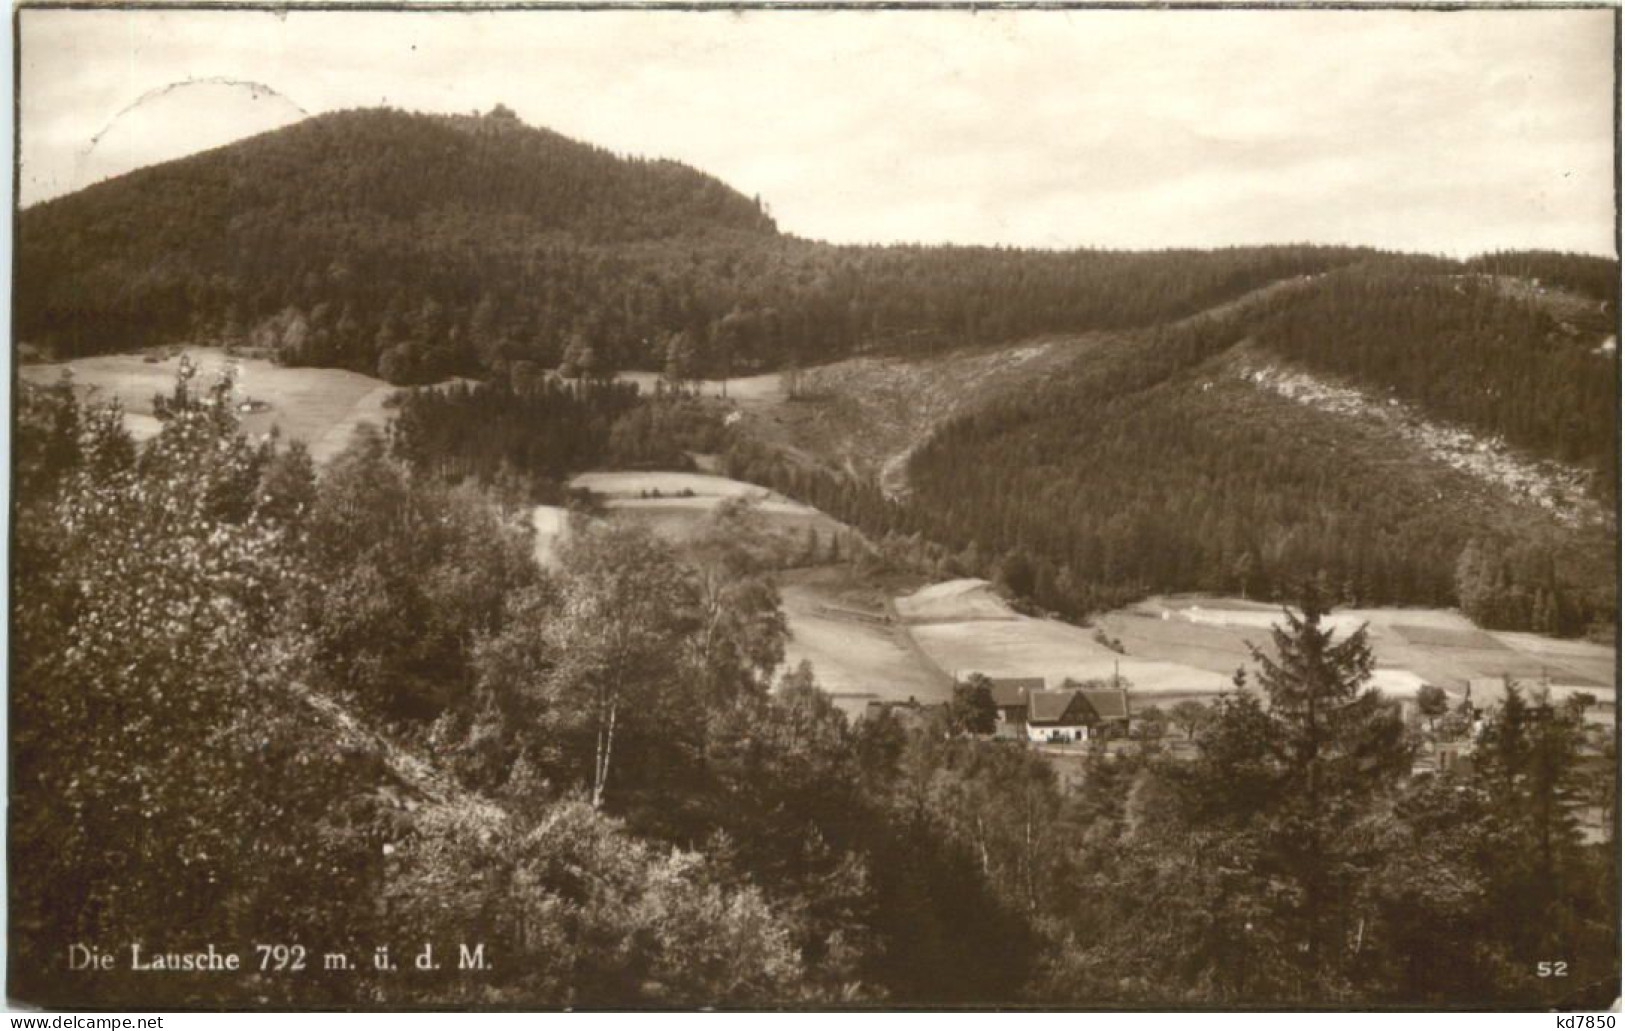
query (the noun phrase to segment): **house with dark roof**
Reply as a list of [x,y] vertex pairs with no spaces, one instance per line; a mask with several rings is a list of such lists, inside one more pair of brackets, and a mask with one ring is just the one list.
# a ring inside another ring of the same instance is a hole
[[1118,690],[1067,690],[1032,692],[1028,694],[1027,739],[1036,743],[1073,743],[1087,741],[1101,736],[1114,726],[1126,726],[1128,721],[1126,693]]
[[1103,724],[1117,724],[1126,729],[1130,719],[1130,715],[1127,691],[1121,688],[1103,689],[1091,689],[1085,688],[1079,690],[1093,708]]
[[1049,690],[1043,677],[992,677],[990,690],[998,715],[995,737],[1040,742],[1077,742],[1089,740],[1108,732],[1126,733],[1130,718],[1128,692],[1120,687],[1080,687],[1069,681],[1066,688]]
[[1028,714],[1028,698],[1031,693],[1044,691],[1045,681],[1039,677],[1020,678],[990,678],[992,686],[991,693],[999,715],[994,735],[1006,738],[1019,738],[1023,736]]

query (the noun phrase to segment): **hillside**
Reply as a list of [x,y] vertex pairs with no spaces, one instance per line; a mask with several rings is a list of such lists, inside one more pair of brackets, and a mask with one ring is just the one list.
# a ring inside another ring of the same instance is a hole
[[[73,360],[18,375],[13,450],[10,995],[56,1008],[607,1009],[990,1006],[1595,1008],[1618,995],[1614,791],[1614,649],[1554,637],[1602,634],[1617,617],[1618,297],[1605,262],[1562,255],[1498,255],[1467,263],[1308,247],[1144,254],[836,247],[778,236],[757,205],[686,168],[621,159],[515,124],[500,111],[481,119],[338,114],[26,211],[18,317],[36,346]],[[1064,681],[1125,677],[1134,721],[1029,750],[999,740],[992,696],[970,673]],[[246,976],[71,967],[80,942],[241,954]],[[308,957],[310,970],[247,968],[266,947]],[[1574,969],[1562,985],[1540,974],[1554,955]],[[437,385],[395,392],[371,375]]]
[[[824,244],[780,235],[760,203],[677,163],[628,159],[521,124],[501,107],[486,116],[425,116],[378,109],[326,115],[218,150],[129,174],[19,215],[18,339],[60,357],[176,342],[222,344],[288,365],[332,366],[407,384],[472,375],[484,390],[438,392],[402,408],[397,447],[418,467],[518,486],[536,501],[554,501],[568,476],[607,460],[634,468],[685,468],[692,453],[725,454],[729,474],[771,486],[882,539],[890,535],[930,574],[990,576],[1041,607],[1078,617],[1162,590],[1276,594],[1323,573],[1360,604],[1461,604],[1496,628],[1571,633],[1614,619],[1612,516],[1618,497],[1618,264],[1601,259],[1530,251],[1465,261],[1308,246],[1133,253]],[[641,405],[629,388],[596,385],[629,368],[684,389],[705,378],[785,372],[784,385],[708,406]],[[567,388],[544,372],[590,381]]]
[[[565,286],[555,248],[640,242],[708,233],[772,236],[774,226],[755,203],[709,177],[673,162],[624,159],[547,131],[525,127],[499,110],[485,117],[439,117],[373,109],[326,115],[209,152],[137,171],[26,210],[18,218],[19,339],[45,344],[64,356],[191,339],[260,344],[295,362],[345,366],[372,373],[392,346],[409,342],[422,354],[397,354],[395,380],[427,378],[414,367],[469,366],[459,331],[481,297],[464,295],[489,279],[498,293]],[[588,269],[566,260],[577,278]]]
[[452,373],[491,374],[525,363],[603,374],[625,368],[711,376],[819,363],[879,346],[929,350],[1057,332],[1148,325],[1189,314],[1278,279],[1343,265],[1367,252],[1303,247],[1135,253],[944,247],[838,247],[781,236],[760,205],[716,180],[673,162],[628,159],[521,124],[500,109],[482,117],[443,117],[371,109],[325,115],[230,146],[129,174],[20,212],[18,223],[17,339],[60,358],[181,342],[251,346],[288,363],[343,367],[400,383],[432,381]]
[[[1526,268],[1548,269],[1546,281],[1475,272],[1476,264],[1389,259],[1270,285],[1187,320],[1148,330],[1040,338],[1015,347],[844,362],[802,375],[802,396],[767,410],[745,408],[751,441],[735,449],[731,471],[804,497],[877,535],[892,534],[909,560],[936,574],[995,577],[1043,608],[1079,617],[1158,591],[1229,591],[1279,598],[1301,579],[1325,574],[1352,604],[1456,605],[1495,628],[1570,633],[1615,619],[1614,561],[1618,458],[1618,356],[1606,331],[1617,314],[1617,294],[1583,295],[1553,273],[1609,263],[1525,258]],[[1567,281],[1589,287],[1606,279],[1570,275]]]

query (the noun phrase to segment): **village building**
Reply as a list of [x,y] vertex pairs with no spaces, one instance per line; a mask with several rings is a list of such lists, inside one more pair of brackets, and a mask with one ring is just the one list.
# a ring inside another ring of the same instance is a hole
[[1061,689],[1047,689],[1045,678],[1037,677],[990,677],[992,699],[997,712],[995,738],[1041,743],[1074,743],[1098,739],[1104,736],[1127,736],[1130,720],[1128,693],[1124,688],[1083,688],[1069,681]]
[[1099,720],[1089,704],[1078,691],[1043,691],[1030,694],[1026,728],[1028,740],[1037,743],[1073,743],[1087,740],[1091,729]]
[[1126,736],[1131,721],[1128,690],[1121,688],[1099,689],[1084,688],[1079,691],[1089,703],[1099,718],[1099,726],[1113,733]]
[[1027,740],[1036,743],[1079,743],[1126,732],[1129,722],[1127,695],[1123,690],[1063,689],[1065,690],[1029,692],[1026,731]]
[[1045,681],[1040,677],[1019,678],[991,678],[991,692],[998,714],[995,732],[996,738],[1019,739],[1025,737],[1030,694],[1045,690]]

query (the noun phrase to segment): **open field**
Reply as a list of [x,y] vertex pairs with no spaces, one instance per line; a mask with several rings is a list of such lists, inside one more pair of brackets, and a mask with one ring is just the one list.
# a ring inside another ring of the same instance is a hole
[[[747,377],[737,377],[725,380],[697,380],[691,385],[702,397],[727,399],[743,403],[781,402],[785,396],[780,373],[769,373]],[[616,381],[635,383],[642,394],[653,395],[662,377],[659,373],[642,371],[623,371],[615,375]]]
[[999,596],[988,581],[969,578],[929,585],[909,595],[897,598],[895,603],[898,614],[913,624],[932,622],[956,622],[978,620],[1012,620],[1017,615],[1004,599]]
[[786,499],[762,487],[721,476],[697,473],[656,471],[612,471],[582,473],[571,479],[572,488],[587,490],[609,499],[638,498],[643,494],[658,491],[663,495],[674,498],[686,490],[700,499],[712,499],[706,504],[714,504],[717,499],[736,496],[759,496],[793,504]]
[[787,546],[801,546],[810,527],[823,541],[844,527],[818,510],[752,484],[713,475],[678,472],[635,472],[595,472],[580,474],[571,481],[572,488],[588,490],[599,497],[607,508],[619,515],[647,523],[658,535],[679,543],[696,529],[711,511],[726,498],[741,497],[755,498],[757,511],[764,516],[769,526],[787,537]]
[[1211,696],[1229,688],[1229,677],[1202,668],[1156,657],[1122,656],[1096,641],[1092,631],[1055,620],[1033,618],[1014,613],[985,580],[964,579],[932,585],[895,601],[895,608],[917,646],[940,669],[951,677],[978,672],[995,677],[1042,677],[1051,688],[1069,678],[1077,681],[1106,680],[1119,674],[1132,685],[1131,690],[1140,697],[1153,696],[1160,702],[1178,697]]
[[942,670],[963,676],[976,671],[993,677],[1043,677],[1049,687],[1058,687],[1063,680],[1108,680],[1117,674],[1128,680],[1135,694],[1213,695],[1231,687],[1227,676],[1184,664],[1120,655],[1094,641],[1090,631],[1056,621],[1019,616],[1004,621],[976,620],[957,623],[940,622],[910,625],[909,631],[921,648]]
[[90,357],[62,363],[20,365],[18,374],[30,382],[50,384],[68,370],[80,394],[102,400],[119,399],[126,412],[126,426],[138,441],[156,435],[160,426],[153,416],[152,397],[172,391],[183,352],[199,369],[198,385],[209,385],[227,367],[235,368],[238,395],[243,402],[263,402],[269,408],[242,414],[243,429],[253,435],[264,434],[276,425],[287,439],[305,442],[317,462],[325,461],[344,448],[357,424],[368,421],[382,427],[388,416],[383,403],[397,388],[377,379],[345,370],[280,367],[264,359],[228,356],[219,348],[174,349],[173,356],[131,354]]
[[[959,580],[935,584],[895,600],[895,609],[920,651],[947,675],[1040,676],[1052,687],[1064,680],[1106,679],[1120,673],[1142,704],[1168,705],[1184,698],[1210,697],[1231,688],[1234,671],[1255,666],[1249,645],[1270,649],[1270,627],[1282,619],[1280,607],[1237,599],[1191,596],[1157,598],[1099,617],[1094,625],[1123,644],[1126,654],[1118,654],[1094,639],[1094,630],[1016,614],[984,580]],[[1341,635],[1367,625],[1377,662],[1372,685],[1397,700],[1413,701],[1422,684],[1435,684],[1460,697],[1472,678],[1509,676],[1589,689],[1608,700],[1614,693],[1614,650],[1599,645],[1520,634],[1487,634],[1455,611],[1419,609],[1367,609],[1336,612],[1327,620]]]
[[[1149,600],[1134,608],[1159,617],[1166,612],[1173,621],[1199,626],[1267,632],[1270,627],[1282,621],[1282,610],[1279,606],[1197,596],[1180,596],[1174,598]],[[1348,633],[1367,623],[1386,626],[1402,623],[1415,635],[1440,634],[1468,634],[1478,631],[1471,621],[1456,613],[1444,610],[1417,609],[1413,610],[1339,609],[1324,618],[1323,623],[1341,633]]]
[[[1507,675],[1526,680],[1548,678],[1554,683],[1589,687],[1605,697],[1615,692],[1614,649],[1581,641],[1563,641],[1537,635],[1483,632],[1461,614],[1445,609],[1395,609],[1342,610],[1329,618],[1341,635],[1366,624],[1383,685],[1397,697],[1413,695],[1416,681],[1437,685],[1457,696],[1464,695],[1469,679]],[[1253,665],[1247,644],[1268,645],[1270,624],[1281,620],[1280,609],[1221,598],[1182,596],[1153,599],[1096,619],[1097,625],[1122,642],[1129,655],[1185,663],[1219,673]]]
[[840,566],[787,572],[779,578],[780,591],[792,636],[786,647],[786,668],[792,668],[804,659],[812,664],[818,683],[849,716],[860,714],[869,700],[904,701],[912,697],[923,703],[939,703],[951,697],[952,681],[911,647],[905,631],[891,622],[879,599],[855,597],[850,572]]
[[1526,633],[1497,632],[1492,635],[1497,641],[1539,662],[1547,663],[1564,672],[1577,675],[1588,681],[1604,684],[1614,684],[1617,676],[1617,654],[1612,648],[1584,641],[1557,640]]

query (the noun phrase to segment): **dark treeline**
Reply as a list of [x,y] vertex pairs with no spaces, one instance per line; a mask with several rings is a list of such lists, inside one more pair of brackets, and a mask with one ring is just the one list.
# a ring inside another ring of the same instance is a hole
[[[1257,342],[1276,355],[1418,405],[1432,417],[1504,439],[1538,454],[1595,469],[1605,480],[1601,494],[1610,499],[1618,493],[1619,351],[1601,348],[1604,336],[1616,332],[1615,318],[1592,312],[1569,323],[1531,302],[1512,296],[1482,276],[1397,274],[1380,266],[1346,270],[1323,277],[1314,290],[1285,293],[1251,328]],[[1587,269],[1611,270],[1617,284],[1618,266],[1610,261],[1570,258]]]
[[1536,251],[1501,251],[1478,256],[1464,263],[1468,270],[1495,276],[1507,276],[1529,281],[1542,286],[1569,290],[1598,303],[1597,315],[1604,326],[1618,323],[1620,308],[1620,280],[1618,263],[1608,259],[1562,252]]
[[505,379],[494,384],[464,382],[401,392],[394,397],[395,414],[389,428],[394,452],[415,467],[453,482],[469,478],[485,484],[523,483],[532,497],[557,496],[559,485],[572,473],[604,462],[613,424],[640,404],[635,384],[565,382],[554,377],[540,376],[513,386]]
[[24,211],[19,218],[18,336],[64,357],[183,341],[258,347],[292,364],[347,367],[407,384],[454,374],[497,372],[524,360],[600,374],[619,368],[661,369],[675,350],[700,374],[716,375],[832,360],[868,346],[940,347],[1057,332],[1148,325],[1193,313],[1279,279],[1324,271],[1373,253],[1341,248],[1286,247],[1145,253],[1021,251],[997,248],[832,246],[780,236],[759,204],[675,162],[630,161],[522,124],[502,113],[452,119],[373,109],[323,116],[216,151],[132,173]]
[[[891,501],[872,485],[796,465],[745,441],[729,455],[728,472],[806,500],[863,529],[916,568],[938,576],[971,575],[995,579],[1042,608],[1078,619],[1159,591],[1206,591],[1275,599],[1305,577],[1327,577],[1348,604],[1459,605],[1487,626],[1571,635],[1618,618],[1607,531],[1567,529],[1452,470],[1394,461],[1393,442],[1376,430],[1330,419],[1246,384],[1228,353],[1251,331],[1250,323],[1220,317],[1134,336],[1084,354],[1064,373],[949,423],[914,453],[909,466],[910,495]],[[1592,424],[1589,447],[1606,446],[1613,429]]]
[[682,390],[659,385],[654,396],[641,395],[635,384],[586,380],[568,381],[515,366],[508,375],[485,383],[468,382],[402,391],[394,397],[395,413],[389,429],[393,453],[416,469],[454,484],[468,479],[516,498],[557,503],[571,474],[597,467],[690,469],[690,452],[712,453],[724,450],[727,433],[716,408]]
[[[35,1003],[81,1006],[715,1006],[896,1004],[1602,1006],[1618,994],[1616,843],[1586,844],[1576,807],[1618,804],[1590,769],[1614,754],[1584,729],[1579,710],[1517,696],[1487,715],[1471,771],[1409,777],[1421,730],[1363,685],[1373,661],[1362,635],[1332,641],[1312,596],[1258,662],[1257,690],[1228,697],[1200,726],[1194,759],[1093,756],[1070,792],[1043,755],[961,733],[955,710],[848,723],[804,667],[776,679],[787,631],[769,573],[766,526],[746,503],[723,505],[680,555],[635,525],[581,523],[549,573],[534,565],[518,517],[483,492],[412,472],[367,432],[319,472],[300,448],[246,440],[221,394],[181,389],[162,408],[160,434],[136,446],[110,411],[81,408],[68,388],[22,388],[15,448],[19,489],[12,599],[11,995]],[[245,957],[238,975],[65,970],[69,942],[152,943],[168,951],[216,947]],[[253,942],[297,942],[309,950],[303,972],[260,972]],[[445,970],[380,972],[367,961],[386,943],[402,965],[431,942]],[[483,946],[486,969],[457,970],[458,944]],[[1555,955],[1567,964],[1563,980],[1540,976]],[[343,952],[356,967],[331,969],[325,955]]]
[[[1006,567],[1025,571],[1032,596],[1043,606],[1079,616],[1098,604],[1119,604],[1153,591],[1200,590],[1276,599],[1292,580],[1325,573],[1350,603],[1456,605],[1497,628],[1573,634],[1615,619],[1618,599],[1610,586],[1607,534],[1566,531],[1533,514],[1510,520],[1497,498],[1457,473],[1397,469],[1384,452],[1387,444],[1317,420],[1288,402],[1251,396],[1242,384],[1192,380],[1085,406],[1074,398],[1028,399],[1029,413],[1015,429],[988,432],[969,421],[938,436],[911,463],[913,521],[928,538],[968,551],[961,564],[1007,580]],[[1478,605],[1474,586],[1485,577],[1516,602]],[[1460,559],[1474,541],[1494,573],[1464,572]]]

